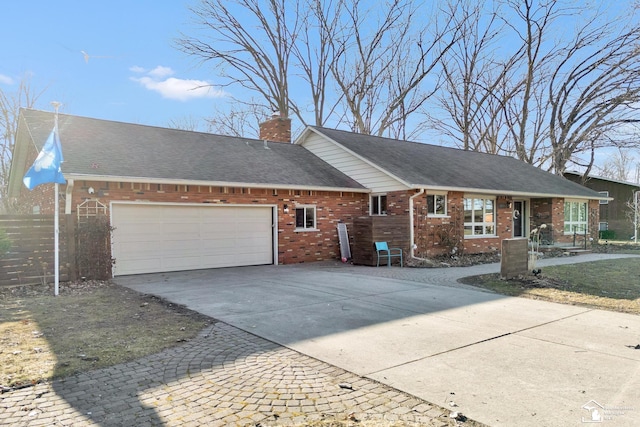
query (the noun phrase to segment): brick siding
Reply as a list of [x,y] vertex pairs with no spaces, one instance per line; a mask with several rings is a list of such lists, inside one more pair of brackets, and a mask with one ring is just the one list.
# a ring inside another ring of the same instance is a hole
[[[283,190],[227,187],[171,185],[165,184],[115,183],[76,181],[71,204],[74,213],[77,205],[93,197],[108,206],[110,201],[138,201],[162,203],[189,203],[278,205],[278,263],[283,264],[309,262],[341,258],[336,228],[338,222],[346,222],[353,248],[353,222],[355,218],[369,215],[369,194],[320,191]],[[427,258],[451,253],[454,246],[456,253],[474,254],[500,251],[502,239],[512,238],[512,208],[508,206],[512,199],[508,197],[496,199],[496,237],[464,237],[463,192],[449,192],[447,196],[448,215],[444,217],[428,216],[426,194],[414,198],[414,228],[415,256]],[[564,235],[564,198],[540,198],[530,200],[530,229],[547,224],[553,243],[571,244],[574,235]],[[399,191],[387,193],[387,210],[389,216],[404,217],[409,225],[409,201],[416,191]],[[316,205],[317,231],[295,232],[295,204]],[[41,214],[53,213],[53,184],[38,186],[33,192],[23,191],[29,203],[39,204]],[[589,206],[590,237],[596,237],[598,221],[598,201],[590,201]],[[95,194],[89,195],[87,189],[93,186]],[[290,212],[284,213],[283,208],[286,203]],[[65,206],[61,198],[61,210]],[[61,186],[64,195],[65,186]]]
[[[295,190],[284,190],[226,187],[156,184],[91,182],[92,181],[77,181],[74,188],[72,204],[73,215],[77,206],[86,200],[95,198],[108,207],[110,201],[132,201],[166,203],[277,205],[278,213],[278,263],[285,264],[340,259],[340,251],[337,230],[337,222],[345,222],[349,231],[353,229],[353,219],[365,213],[368,195],[362,193]],[[316,223],[318,231],[299,232],[295,231],[295,208],[297,204],[316,205]],[[288,204],[289,212],[284,214],[284,204]],[[90,186],[96,192],[90,196],[88,192]]]

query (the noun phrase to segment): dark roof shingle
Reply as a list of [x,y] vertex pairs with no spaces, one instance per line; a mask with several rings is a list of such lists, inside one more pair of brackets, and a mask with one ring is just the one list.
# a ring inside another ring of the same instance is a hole
[[521,194],[558,195],[595,198],[599,196],[596,192],[559,176],[555,175],[511,157],[462,150],[454,148],[398,140],[318,127],[313,129],[409,184],[416,187],[435,187],[485,190],[497,193]]
[[[63,173],[175,181],[177,180],[269,185],[364,190],[361,185],[298,145],[270,142],[266,144],[260,140],[210,134],[103,120],[59,114],[59,134],[65,161],[62,167]],[[34,142],[42,145],[53,127],[55,114],[36,110],[22,110],[22,114]]]

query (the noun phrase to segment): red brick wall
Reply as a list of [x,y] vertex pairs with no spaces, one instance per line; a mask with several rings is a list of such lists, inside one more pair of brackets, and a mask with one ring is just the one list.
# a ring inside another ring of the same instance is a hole
[[[227,204],[262,204],[278,206],[278,263],[283,264],[340,259],[340,251],[337,233],[337,223],[341,221],[347,223],[348,232],[353,229],[353,219],[364,214],[366,210],[368,195],[360,193],[317,191],[258,189],[247,188],[171,185],[93,182],[89,181],[77,181],[74,188],[72,206],[74,213],[77,205],[90,198],[95,198],[109,207],[109,201],[128,201]],[[295,204],[316,205],[316,223],[319,231],[295,232]],[[283,213],[284,204],[288,204],[289,212]],[[90,186],[95,192],[92,196],[87,191]]]
[[414,198],[414,239],[416,246],[414,253],[416,257],[425,258],[453,253],[460,253],[464,250],[463,231],[462,202],[463,193],[457,192],[449,192],[447,196],[447,217],[438,217],[428,216],[427,205],[427,194],[422,195]]
[[409,220],[409,196],[415,193],[412,192],[403,191],[393,192],[387,193],[387,215],[398,216],[407,216],[407,223]]
[[414,240],[417,247],[414,252],[417,257],[428,257],[466,253],[479,253],[494,252],[500,250],[502,239],[512,238],[512,210],[507,206],[510,199],[496,200],[496,206],[497,222],[496,237],[464,237],[464,208],[463,204],[464,192],[448,192],[447,197],[447,217],[427,216],[427,194],[414,198]]
[[599,200],[590,200],[588,204],[589,226],[589,230],[591,239],[591,242],[598,242],[599,236],[600,207]]
[[[79,181],[75,184],[71,206],[75,215],[75,207],[86,199],[94,197],[107,206],[111,200],[130,201],[241,204],[266,204],[278,206],[278,262],[282,264],[307,262],[340,258],[339,243],[336,230],[337,222],[345,221],[352,240],[353,219],[359,216],[369,216],[369,194],[356,193],[322,192],[311,191],[259,189],[200,186],[89,182]],[[448,217],[428,217],[426,209],[426,195],[414,198],[414,240],[417,246],[414,253],[419,257],[431,257],[450,253],[452,246],[467,253],[494,252],[500,250],[501,240],[512,237],[512,210],[508,205],[509,199],[496,199],[497,221],[497,237],[464,238],[463,200],[464,194],[460,192],[448,192]],[[560,198],[531,199],[531,229],[544,224],[551,228],[553,241],[557,243],[572,243],[573,237],[563,233],[564,213],[564,200]],[[295,203],[316,205],[318,232],[295,232]],[[42,214],[53,214],[53,184],[47,184],[36,188],[33,192],[23,191],[27,204],[32,203],[40,205]],[[416,191],[400,191],[387,194],[388,215],[405,217],[409,224],[409,199]],[[590,234],[597,233],[598,219],[598,201],[590,201],[589,207]],[[92,186],[96,193],[90,196],[86,190]],[[284,204],[289,205],[289,214],[283,212]],[[65,194],[65,185],[60,185],[61,193]],[[65,202],[61,197],[61,210]],[[450,240],[442,239],[443,234]],[[455,244],[456,239],[462,243]]]
[[545,239],[553,243],[565,243],[566,241],[564,234],[564,199],[558,198],[539,198],[535,199],[531,199],[531,217],[530,219],[531,229],[540,228],[541,225],[545,224],[546,228],[544,233],[546,234]]
[[[551,228],[552,232],[550,237],[553,243],[570,244],[574,244],[574,237],[572,233],[564,235],[564,198],[545,198],[543,199],[531,199],[531,220],[532,228],[537,228],[543,224],[547,224],[547,229]],[[589,234],[593,241],[597,241],[598,233],[599,209],[599,202],[591,199],[588,203],[588,214]],[[582,237],[577,243],[582,245],[584,241]]]

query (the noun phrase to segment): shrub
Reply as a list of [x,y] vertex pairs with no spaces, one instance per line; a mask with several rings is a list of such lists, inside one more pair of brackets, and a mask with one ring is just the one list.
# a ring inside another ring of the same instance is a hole
[[113,228],[110,226],[108,217],[101,215],[94,217],[84,218],[77,224],[76,233],[76,259],[78,276],[88,279],[101,280],[105,280],[110,278],[112,273],[112,267],[115,261],[111,258],[110,239],[110,235]]
[[603,230],[599,231],[599,238],[605,240],[614,240],[615,238],[615,231],[613,230]]

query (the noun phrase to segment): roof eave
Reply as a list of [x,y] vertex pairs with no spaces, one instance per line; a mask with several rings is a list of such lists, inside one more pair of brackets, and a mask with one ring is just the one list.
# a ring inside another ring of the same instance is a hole
[[[640,184],[631,182],[612,179],[595,175],[588,175],[587,177],[588,179],[592,179],[610,182],[614,183],[628,186],[640,189]],[[583,175],[579,173],[571,171],[568,171],[563,174],[567,174],[580,177]]]
[[345,192],[370,193],[372,190],[365,188],[342,187],[301,185],[289,184],[262,183],[240,182],[214,181],[159,178],[101,175],[69,173],[64,173],[65,178],[69,179],[80,180],[110,182],[120,182],[141,183],[175,185],[195,185],[204,186],[227,187],[261,188],[265,189],[326,191]]

